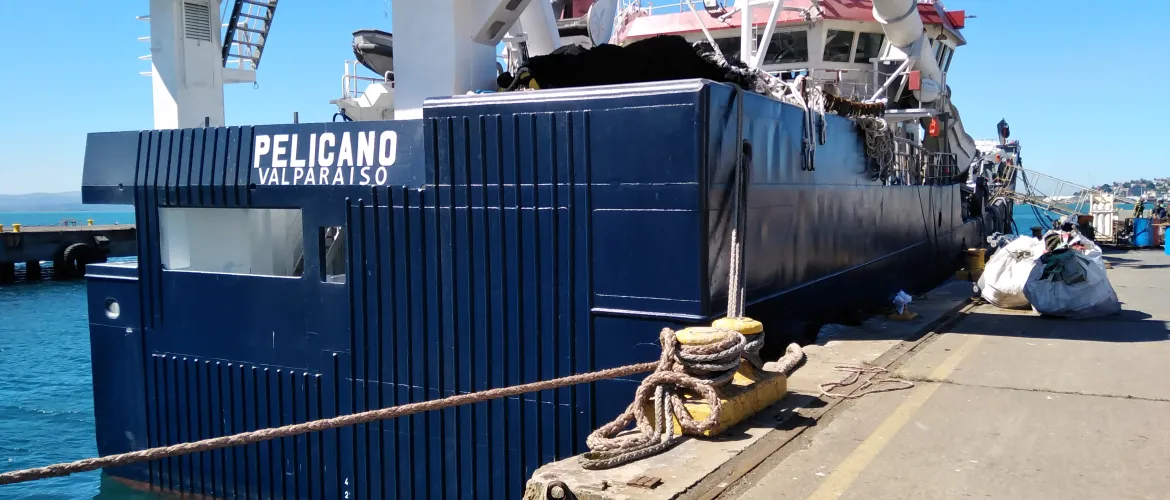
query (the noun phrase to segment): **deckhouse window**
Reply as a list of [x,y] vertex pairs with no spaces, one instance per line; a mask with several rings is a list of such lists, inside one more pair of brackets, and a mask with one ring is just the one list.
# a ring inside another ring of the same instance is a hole
[[806,30],[788,32],[774,33],[765,55],[764,64],[783,64],[808,62],[808,40]]
[[[771,65],[777,64],[804,63],[808,62],[808,44],[807,31],[798,31],[774,33],[764,58],[764,64]],[[715,38],[716,44],[725,57],[738,59],[740,52],[740,37]]]
[[159,222],[161,262],[164,269],[218,273],[292,277],[302,276],[304,271],[304,248],[301,209],[257,209],[164,207],[159,209]]
[[321,280],[330,283],[346,283],[346,263],[345,236],[344,228],[339,226],[321,227],[319,233],[321,245],[319,251],[322,260],[321,269]]
[[850,31],[836,30],[828,30],[825,44],[824,59],[825,62],[850,62],[850,57],[852,53],[853,47],[854,32]]
[[945,66],[954,50],[950,47],[942,44],[942,48],[937,55],[936,60],[940,68],[942,68],[945,72]]
[[884,39],[884,35],[879,33],[859,33],[854,54],[853,62],[858,63],[869,63],[871,59],[878,57]]

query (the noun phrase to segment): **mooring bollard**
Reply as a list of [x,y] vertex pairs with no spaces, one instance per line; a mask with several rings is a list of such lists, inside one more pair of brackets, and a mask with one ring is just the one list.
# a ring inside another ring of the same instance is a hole
[[18,233],[21,231],[21,227],[22,225],[18,223],[14,223],[13,226],[13,231]]
[[87,225],[89,226],[93,226],[94,224],[94,223],[93,219],[87,219]]

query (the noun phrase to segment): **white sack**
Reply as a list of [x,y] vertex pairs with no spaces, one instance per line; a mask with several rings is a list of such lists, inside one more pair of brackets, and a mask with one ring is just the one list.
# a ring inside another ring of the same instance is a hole
[[993,254],[978,282],[978,287],[983,298],[996,306],[1007,309],[1026,308],[1029,304],[1024,292],[1024,287],[1038,257],[1044,252],[1044,244],[1038,239],[1026,236],[1022,236],[1013,240]]

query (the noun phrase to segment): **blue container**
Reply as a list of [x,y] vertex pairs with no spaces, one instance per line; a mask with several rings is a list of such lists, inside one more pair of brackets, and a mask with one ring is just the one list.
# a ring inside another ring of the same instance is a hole
[[1137,247],[1147,247],[1152,246],[1152,234],[1151,219],[1147,218],[1136,218],[1134,221],[1134,229],[1133,244]]

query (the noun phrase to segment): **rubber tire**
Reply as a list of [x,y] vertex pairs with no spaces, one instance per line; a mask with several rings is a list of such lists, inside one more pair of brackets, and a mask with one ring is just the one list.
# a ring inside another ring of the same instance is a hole
[[93,247],[85,243],[75,243],[70,245],[63,251],[62,258],[62,262],[65,267],[65,274],[70,277],[79,277],[84,276],[86,265],[92,262],[94,253]]

